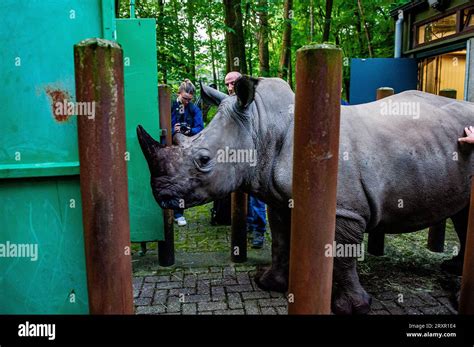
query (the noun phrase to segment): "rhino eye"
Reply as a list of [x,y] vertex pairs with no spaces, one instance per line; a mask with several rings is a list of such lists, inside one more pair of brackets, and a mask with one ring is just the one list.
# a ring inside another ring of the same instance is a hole
[[208,156],[201,156],[199,160],[201,165],[204,166],[208,164],[210,160],[210,157]]

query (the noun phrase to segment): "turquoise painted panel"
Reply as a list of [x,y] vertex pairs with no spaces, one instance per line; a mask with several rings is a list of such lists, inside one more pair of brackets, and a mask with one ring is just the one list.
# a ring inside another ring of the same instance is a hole
[[131,238],[132,242],[152,241],[163,240],[163,221],[162,210],[154,200],[151,190],[149,169],[140,148],[136,133],[137,124],[143,125],[157,140],[160,134],[158,108],[157,62],[156,53],[156,23],[154,19],[118,19],[116,23],[117,31],[117,40],[123,48],[124,56],[125,101],[126,121],[127,150],[130,155],[128,163],[128,177]]
[[[81,196],[78,176],[69,176],[61,179],[41,178],[0,180],[0,218],[1,222],[0,245],[0,314],[88,314],[88,302],[82,222]],[[13,253],[16,248],[17,254]],[[17,251],[22,248],[22,252]]]
[[[55,103],[75,99],[73,45],[83,39],[91,37],[102,37],[104,31],[108,30],[107,35],[112,37],[110,21],[108,25],[102,25],[103,10],[109,10],[108,18],[113,16],[113,1],[88,0],[84,1],[76,0],[51,1],[41,0],[7,0],[0,2],[0,79],[2,83],[0,97],[1,112],[0,143],[0,178],[23,175],[22,170],[35,170],[37,164],[78,162],[78,155],[76,117],[63,114],[55,114]],[[2,165],[20,165],[18,175]],[[63,174],[78,174],[78,167],[73,173],[67,168]]]
[[[76,116],[54,111],[56,104],[75,100],[73,45],[86,38],[95,37],[114,38],[114,0],[5,0],[0,2],[0,120],[0,258],[0,314],[55,314],[88,313],[88,303],[80,193]],[[38,259],[34,261],[24,257],[8,257],[4,249],[16,244],[37,245]]]

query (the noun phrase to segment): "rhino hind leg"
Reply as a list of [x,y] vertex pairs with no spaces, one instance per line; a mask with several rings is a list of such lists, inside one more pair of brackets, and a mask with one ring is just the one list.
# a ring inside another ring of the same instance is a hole
[[464,256],[465,247],[467,231],[468,224],[469,206],[467,206],[455,215],[451,217],[454,225],[455,230],[458,236],[460,244],[460,248],[459,253],[452,258],[443,262],[441,266],[443,270],[456,275],[462,275]]
[[272,235],[272,263],[270,267],[259,270],[255,276],[255,281],[259,288],[270,291],[285,292],[288,290],[289,260],[291,217],[291,211],[288,209],[276,209],[269,207],[268,212],[269,219]]
[[[334,259],[334,271],[333,273],[334,285],[332,301],[332,311],[336,314],[367,314],[370,310],[371,298],[364,289],[360,283],[357,271],[357,258],[353,257],[336,257]],[[337,244],[343,244],[360,245],[363,240],[363,233],[365,229],[365,223],[361,218],[360,220],[336,217],[336,233],[335,238]]]

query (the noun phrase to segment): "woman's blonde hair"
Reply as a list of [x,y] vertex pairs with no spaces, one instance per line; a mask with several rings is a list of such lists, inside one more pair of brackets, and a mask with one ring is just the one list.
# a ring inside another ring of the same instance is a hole
[[178,92],[180,93],[184,92],[190,94],[195,94],[195,87],[189,79],[185,79],[180,85],[179,90]]

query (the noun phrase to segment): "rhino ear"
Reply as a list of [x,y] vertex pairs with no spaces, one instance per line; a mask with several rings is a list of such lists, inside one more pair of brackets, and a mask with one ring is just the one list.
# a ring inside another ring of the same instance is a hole
[[248,107],[253,101],[255,96],[255,91],[259,80],[255,78],[248,76],[244,75],[236,81],[234,86],[238,101],[240,106],[244,108]]
[[137,134],[140,145],[143,153],[149,165],[150,171],[153,171],[154,163],[159,149],[166,147],[166,146],[161,144],[153,139],[144,129],[141,125],[137,125]]
[[201,97],[206,104],[218,106],[222,101],[223,100],[228,97],[227,95],[215,89],[208,86],[204,85],[200,81],[201,93]]

